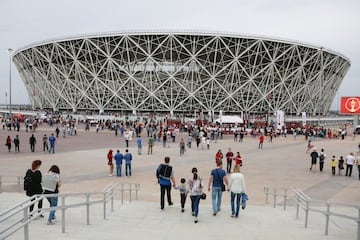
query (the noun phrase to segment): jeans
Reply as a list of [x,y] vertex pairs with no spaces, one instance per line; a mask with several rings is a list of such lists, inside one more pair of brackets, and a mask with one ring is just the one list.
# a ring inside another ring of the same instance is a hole
[[345,176],[347,176],[351,177],[353,165],[347,164],[346,167],[346,172]]
[[50,144],[49,154],[50,153],[55,153],[55,144]]
[[195,196],[190,196],[191,202],[191,206],[193,214],[194,212],[194,217],[197,217],[198,216],[199,208],[200,199],[200,195],[193,195]]
[[228,161],[227,162],[227,173],[231,173],[232,161],[232,160]]
[[212,204],[213,212],[216,213],[220,211],[222,198],[222,192],[221,187],[212,187]]
[[125,166],[125,172],[126,176],[131,176],[131,163],[126,163]]
[[239,214],[240,205],[240,201],[242,194],[243,193],[235,193],[231,192],[231,207],[232,215],[238,216]]
[[141,155],[142,153],[142,145],[138,145],[138,154]]
[[160,185],[160,199],[161,209],[164,209],[165,195],[165,190],[167,195],[168,204],[171,205],[173,204],[171,200],[171,185]]
[[[58,202],[58,197],[56,196],[52,196],[54,197],[47,197],[47,199],[50,205],[50,207],[54,207],[57,206]],[[50,210],[49,216],[48,218],[48,222],[51,222],[54,218],[55,214],[55,210]]]
[[121,176],[122,174],[122,164],[116,164],[116,176]]

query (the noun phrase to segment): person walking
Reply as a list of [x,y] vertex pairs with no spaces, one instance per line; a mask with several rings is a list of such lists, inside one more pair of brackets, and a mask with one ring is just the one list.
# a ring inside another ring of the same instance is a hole
[[139,134],[136,140],[137,145],[138,149],[138,155],[141,155],[142,153],[142,139],[140,135]]
[[354,165],[356,160],[353,153],[351,152],[350,154],[346,156],[345,160],[346,166],[346,172],[345,176],[347,176],[351,177],[353,166]]
[[226,173],[226,172],[222,167],[222,161],[216,161],[216,168],[212,169],[209,180],[208,187],[208,191],[210,191],[210,187],[212,186],[212,202],[213,216],[217,216],[215,215],[221,210],[222,192],[223,191],[225,191],[224,184],[228,185],[228,179]]
[[336,173],[337,160],[336,160],[335,156],[333,156],[331,162],[332,175],[335,175]]
[[9,153],[11,151],[12,143],[12,138],[11,140],[10,136],[7,136],[5,145],[7,146],[8,150]]
[[185,142],[183,138],[182,137],[179,144],[180,150],[180,156],[183,156],[185,151]]
[[108,152],[107,157],[108,163],[107,163],[109,167],[109,176],[113,176],[114,165],[113,164],[113,151],[111,148]]
[[29,139],[29,141],[31,152],[35,152],[36,138],[34,135],[33,133]]
[[[44,194],[55,194],[59,193],[59,189],[61,186],[60,174],[60,170],[58,166],[56,165],[52,165],[47,173],[44,174],[42,184],[44,190]],[[58,197],[56,194],[55,196],[51,196],[47,197],[50,207],[56,207],[58,204]],[[47,224],[47,225],[51,225],[55,224],[55,218],[56,220],[55,213],[55,209],[51,210],[50,211],[48,219]]]
[[225,156],[227,160],[227,173],[231,173],[232,163],[232,162],[234,158],[234,154],[231,149],[230,147],[228,150],[228,151]]
[[230,191],[231,195],[231,217],[235,217],[237,218],[239,214],[240,204],[240,200],[242,196],[246,193],[246,188],[244,175],[240,172],[240,165],[235,165],[233,171],[234,172],[230,175],[229,182],[228,190]]
[[340,155],[340,158],[338,162],[338,175],[341,175],[341,170],[345,169],[344,168],[344,162],[345,162],[342,155],[341,157]]
[[127,176],[131,176],[132,174],[131,164],[132,160],[132,154],[130,153],[128,149],[127,150],[126,148],[125,153],[123,157],[125,161],[125,175]]
[[356,160],[356,164],[358,169],[358,177],[360,181],[360,151],[358,151]]
[[46,134],[45,133],[42,140],[43,142],[43,149],[44,153],[46,149],[47,152],[49,149],[48,142],[48,138]]
[[121,177],[122,175],[122,170],[123,154],[119,152],[121,151],[119,150],[117,150],[117,152],[114,156],[116,167],[116,175],[117,177]]
[[49,136],[49,140],[50,146],[49,153],[53,153],[53,154],[55,153],[55,149],[56,139],[53,133],[52,133],[50,137]]
[[319,169],[321,173],[323,170],[324,164],[326,156],[326,155],[324,151],[324,149],[321,149],[319,156]]
[[16,136],[13,141],[14,143],[15,148],[15,152],[20,152],[19,148],[20,144],[19,135],[16,135]]
[[[42,163],[41,160],[34,160],[31,165],[31,169],[28,169],[25,175],[24,180],[24,190],[26,191],[26,195],[32,198],[31,199],[31,201],[35,201],[37,199],[31,197],[34,196],[34,195],[43,193],[42,184],[41,186],[42,179],[42,175],[39,169]],[[41,213],[42,206],[43,202],[41,198],[38,202],[38,213],[40,213],[40,217],[44,217]],[[29,208],[30,213],[30,217],[32,217],[34,207],[33,203]]]
[[310,171],[315,170],[316,170],[317,159],[319,156],[317,151],[315,147],[311,150],[313,151],[310,153],[311,160],[311,164]]
[[184,212],[185,210],[185,205],[186,199],[188,192],[186,183],[186,179],[185,178],[181,178],[180,183],[180,185],[176,186],[174,186],[174,189],[179,190],[180,194],[180,200],[181,208],[181,212]]
[[258,148],[261,149],[263,148],[263,144],[264,140],[265,139],[264,134],[261,133],[259,137],[259,143]]
[[165,200],[165,190],[166,192],[168,204],[170,206],[174,204],[171,200],[171,187],[172,185],[176,186],[176,180],[175,180],[173,167],[169,164],[170,162],[170,157],[166,156],[164,159],[164,163],[160,164],[157,168],[156,173],[157,180],[160,185],[160,206],[162,211],[164,210]]
[[153,148],[154,142],[154,138],[150,135],[148,139],[148,155],[151,154],[152,155]]
[[201,177],[198,176],[198,172],[197,168],[193,167],[192,170],[193,177],[188,180],[188,188],[191,201],[192,214],[194,217],[194,223],[196,223],[198,222],[198,218],[199,208],[200,198],[202,194],[203,190],[203,185]]

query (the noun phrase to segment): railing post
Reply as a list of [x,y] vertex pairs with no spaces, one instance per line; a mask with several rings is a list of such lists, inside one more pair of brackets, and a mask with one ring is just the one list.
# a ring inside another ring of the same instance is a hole
[[276,197],[277,191],[277,189],[274,189],[274,208],[276,208],[276,201],[277,195]]
[[106,219],[106,192],[104,192],[103,195],[103,218]]
[[358,208],[358,212],[357,227],[357,240],[360,240],[360,208]]
[[309,202],[306,198],[306,202],[305,217],[305,228],[307,228],[308,222],[308,218],[309,206]]
[[21,177],[19,176],[17,176],[17,183],[18,191],[22,190],[21,189],[20,185],[21,183]]
[[2,177],[0,175],[0,194],[2,191]]
[[326,217],[325,230],[325,236],[329,235],[328,234],[329,219],[330,217],[330,203],[326,203],[326,211],[325,215]]
[[132,185],[133,184],[129,183],[129,201],[132,202]]
[[268,198],[269,192],[268,194],[269,188],[268,187],[264,187],[264,192],[266,196],[266,198],[265,203],[268,204],[269,202],[268,203]]
[[89,204],[90,198],[90,194],[87,194],[86,197],[86,204],[87,220],[87,225],[90,225],[90,202]]
[[286,209],[287,205],[286,207],[287,203],[287,189],[284,189],[284,203],[283,207],[285,211]]
[[24,226],[24,240],[29,240],[29,221],[28,223],[29,217],[29,211],[28,207],[27,207],[23,209],[24,213],[24,221],[26,221],[26,224]]
[[124,200],[124,183],[122,183],[121,186],[121,204],[123,204]]
[[299,200],[300,202],[299,196],[298,192],[297,194],[296,192],[296,219],[299,219],[299,211],[300,205]]
[[66,221],[65,217],[66,219],[65,215],[66,215],[65,213],[66,209],[65,200],[65,196],[66,195],[62,196],[62,233],[65,233],[65,221],[66,223],[65,219]]
[[111,191],[111,210],[113,213],[114,209],[114,188],[112,188]]

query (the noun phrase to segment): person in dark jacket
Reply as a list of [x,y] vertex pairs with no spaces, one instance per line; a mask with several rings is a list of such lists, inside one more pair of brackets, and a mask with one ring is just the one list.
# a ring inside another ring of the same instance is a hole
[[311,165],[310,169],[311,171],[316,170],[317,159],[319,158],[319,155],[315,147],[312,150],[311,155],[310,153],[311,161]]
[[[42,175],[39,169],[41,165],[41,160],[34,160],[32,163],[31,169],[28,169],[26,173],[25,177],[29,177],[31,178],[31,182],[27,188],[25,189],[26,191],[26,195],[30,197],[31,197],[37,194],[41,194],[43,193],[42,184],[41,186],[42,179]],[[38,204],[38,213],[42,209],[42,205],[43,201],[39,199]],[[34,208],[34,204],[30,206],[30,216],[32,216],[32,213]],[[44,217],[41,213],[39,217]],[[31,200],[35,202],[35,198]]]

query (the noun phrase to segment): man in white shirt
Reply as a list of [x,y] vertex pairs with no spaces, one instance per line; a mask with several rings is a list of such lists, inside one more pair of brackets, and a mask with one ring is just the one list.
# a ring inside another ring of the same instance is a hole
[[345,176],[347,176],[351,177],[353,165],[355,164],[355,158],[353,153],[352,152],[348,155],[347,155],[345,160],[346,166],[346,172]]

